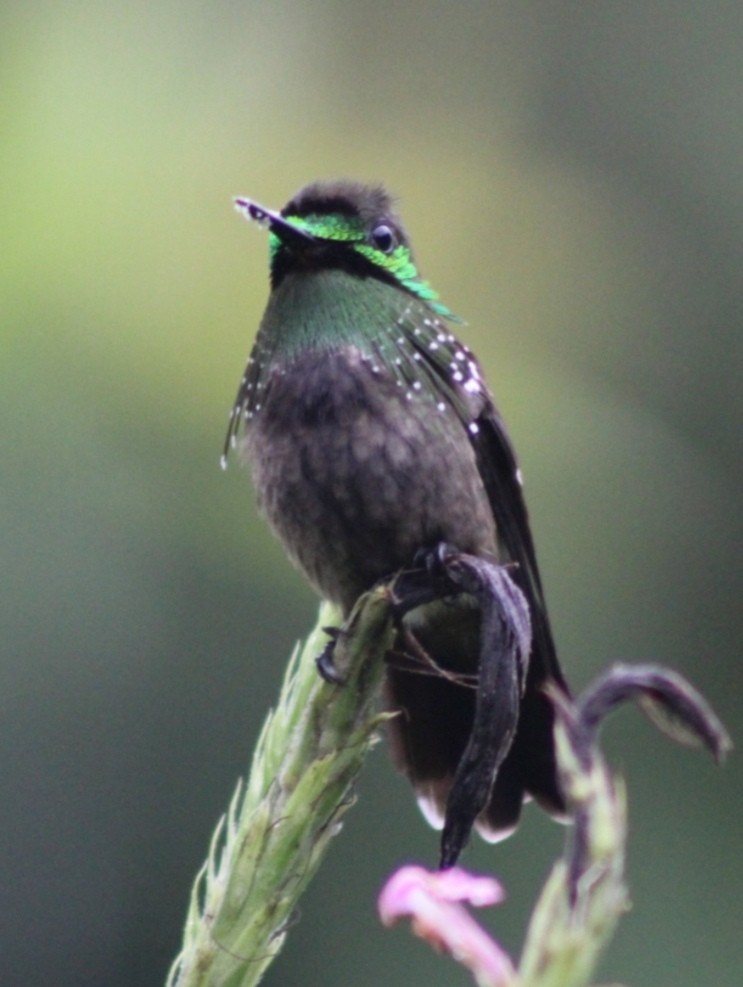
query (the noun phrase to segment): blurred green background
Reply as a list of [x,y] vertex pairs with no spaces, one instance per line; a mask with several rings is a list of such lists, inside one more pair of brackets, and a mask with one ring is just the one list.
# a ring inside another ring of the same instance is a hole
[[[202,2],[7,4],[0,14],[2,263],[0,267],[2,407],[2,660],[0,667],[0,983],[114,987],[160,985],[178,946],[191,882],[272,700],[292,645],[314,622],[316,603],[256,515],[248,482],[237,466],[222,474],[218,461],[228,413],[267,293],[265,236],[234,215],[229,197],[242,192],[277,208],[310,178],[345,176],[385,181],[398,193],[423,272],[468,324],[461,333],[481,356],[520,453],[557,638],[569,676],[577,687],[614,659],[664,661],[685,672],[713,700],[738,743],[741,683],[741,498],[743,143],[743,7],[736,3],[591,4]],[[600,977],[642,987],[740,984],[743,967],[743,789],[739,754],[719,772],[706,757],[666,745],[635,711],[620,714],[606,732],[607,749],[629,781],[631,823],[629,874],[635,903],[604,962]],[[268,985],[467,984],[468,977],[399,930],[379,929],[373,899],[385,876],[402,860],[435,861],[436,842],[381,747],[370,760],[345,829],[309,895]],[[530,906],[565,832],[529,807],[518,835],[496,849],[474,844],[464,861],[502,876],[510,900],[487,920],[504,943],[517,950]]]

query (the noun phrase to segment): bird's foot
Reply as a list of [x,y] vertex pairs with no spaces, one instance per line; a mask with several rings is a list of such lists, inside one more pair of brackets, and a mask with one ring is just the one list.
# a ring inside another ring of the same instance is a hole
[[462,555],[455,547],[445,542],[440,542],[432,547],[421,548],[414,555],[412,568],[401,572],[394,580],[391,587],[391,598],[393,611],[396,618],[400,620],[409,612],[425,604],[459,594],[462,590],[451,578],[449,567],[453,560],[458,558]]
[[344,685],[346,680],[335,665],[334,654],[336,644],[343,632],[343,628],[333,627],[326,627],[322,630],[328,635],[329,639],[322,651],[315,660],[317,669],[323,680],[329,684],[339,686]]

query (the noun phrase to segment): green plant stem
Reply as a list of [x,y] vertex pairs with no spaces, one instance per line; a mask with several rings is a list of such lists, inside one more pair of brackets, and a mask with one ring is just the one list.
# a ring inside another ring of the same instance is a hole
[[333,836],[339,831],[341,817],[354,802],[353,786],[384,715],[376,712],[376,698],[383,671],[384,655],[391,645],[393,635],[387,591],[379,587],[360,599],[335,646],[334,660],[345,681],[340,687],[326,682],[319,677],[315,662],[328,640],[322,628],[338,624],[339,614],[328,605],[321,606],[317,626],[289,663],[277,707],[269,713],[260,736],[247,782],[238,786],[229,809],[215,830],[208,859],[197,877],[192,893],[184,932],[183,947],[170,972],[167,987],[249,987],[256,984],[281,947],[296,903],[314,874]]
[[[586,987],[602,954],[612,937],[620,917],[630,907],[624,872],[626,836],[626,803],[623,783],[613,776],[597,747],[592,749],[586,763],[581,763],[572,745],[564,717],[566,709],[563,705],[563,715],[556,719],[555,736],[561,781],[575,813],[575,829],[569,836],[565,857],[556,863],[532,912],[516,981],[519,987]],[[581,859],[576,870],[576,854]]]

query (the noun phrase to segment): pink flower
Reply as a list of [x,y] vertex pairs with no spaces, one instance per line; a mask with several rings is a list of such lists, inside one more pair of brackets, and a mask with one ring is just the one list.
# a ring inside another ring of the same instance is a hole
[[411,915],[413,932],[430,943],[434,948],[447,953],[471,970],[479,987],[505,987],[515,984],[515,971],[509,956],[482,928],[463,907],[462,902],[479,907],[500,903],[506,897],[502,887],[494,878],[472,875],[457,866],[443,871],[430,872],[418,866],[403,866],[390,877],[379,896],[378,909],[382,922],[389,926],[402,917]]

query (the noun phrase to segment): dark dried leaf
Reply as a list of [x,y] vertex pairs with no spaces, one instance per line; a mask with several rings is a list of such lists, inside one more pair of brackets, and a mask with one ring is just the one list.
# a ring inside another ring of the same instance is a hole
[[655,665],[631,665],[617,664],[587,689],[578,701],[578,718],[587,741],[593,742],[602,721],[608,713],[623,702],[635,699],[649,719],[669,738],[685,745],[706,747],[719,763],[733,746],[725,728],[703,696],[677,672]]

